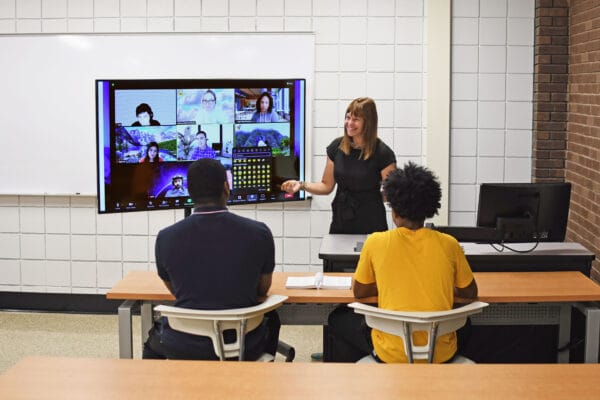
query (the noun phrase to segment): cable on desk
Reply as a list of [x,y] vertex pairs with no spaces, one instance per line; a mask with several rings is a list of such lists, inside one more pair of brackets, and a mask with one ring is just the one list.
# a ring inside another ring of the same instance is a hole
[[538,240],[533,246],[532,248],[525,250],[521,250],[515,249],[503,243],[495,244],[497,243],[489,243],[491,247],[495,249],[498,252],[503,252],[505,248],[506,249],[516,253],[520,253],[522,254],[531,252],[537,248],[540,242]]

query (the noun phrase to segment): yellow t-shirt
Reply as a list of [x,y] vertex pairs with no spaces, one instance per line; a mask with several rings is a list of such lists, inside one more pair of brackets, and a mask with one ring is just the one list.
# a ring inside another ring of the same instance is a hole
[[[363,284],[377,283],[379,307],[390,310],[417,311],[439,311],[453,309],[453,287],[463,288],[469,285],[473,279],[472,271],[458,242],[451,236],[425,228],[414,231],[406,228],[395,229],[371,234],[365,241],[354,276],[355,280]],[[371,334],[375,351],[379,358],[387,363],[400,362],[407,362],[402,341],[399,337],[373,329]],[[433,361],[439,363],[449,360],[457,350],[456,333],[451,333],[438,337]],[[424,332],[418,332],[412,336],[415,344],[424,344],[426,336]]]

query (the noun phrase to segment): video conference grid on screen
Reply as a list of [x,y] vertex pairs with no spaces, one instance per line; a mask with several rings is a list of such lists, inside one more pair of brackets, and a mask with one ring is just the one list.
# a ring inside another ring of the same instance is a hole
[[97,131],[98,191],[99,213],[179,208],[193,205],[187,189],[187,169],[190,163],[201,158],[215,158],[225,166],[231,190],[230,204],[303,200],[304,192],[289,195],[281,191],[280,184],[287,179],[304,179],[305,80],[301,79],[278,80],[96,80],[97,108]]

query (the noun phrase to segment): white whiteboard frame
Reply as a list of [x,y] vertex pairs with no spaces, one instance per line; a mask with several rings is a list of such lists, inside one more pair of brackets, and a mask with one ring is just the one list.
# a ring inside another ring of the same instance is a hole
[[310,179],[312,159],[312,86],[314,70],[314,33],[287,33],[173,33],[0,35],[0,54],[7,56],[0,65],[0,107],[3,117],[0,131],[3,147],[0,158],[0,194],[23,195],[96,195],[96,154],[95,79],[257,79],[306,78],[306,92],[305,179]]

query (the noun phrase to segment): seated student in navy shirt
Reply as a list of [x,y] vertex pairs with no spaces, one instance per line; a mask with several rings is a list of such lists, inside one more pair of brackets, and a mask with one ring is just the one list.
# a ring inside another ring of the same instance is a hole
[[[229,213],[225,203],[231,194],[225,169],[220,162],[213,159],[200,159],[190,165],[187,176],[189,193],[196,207],[190,216],[160,231],[157,236],[155,248],[157,272],[176,299],[175,306],[194,309],[226,309],[246,307],[258,304],[258,297],[265,296],[270,288],[274,266],[274,241],[269,228],[263,223]],[[173,330],[169,327],[167,319],[163,317],[155,323],[144,346],[142,358],[197,359],[219,359],[214,352],[211,338],[193,335]],[[277,312],[268,312],[261,326],[246,335],[245,360],[255,360],[266,352],[275,355],[279,336],[280,323]]]

